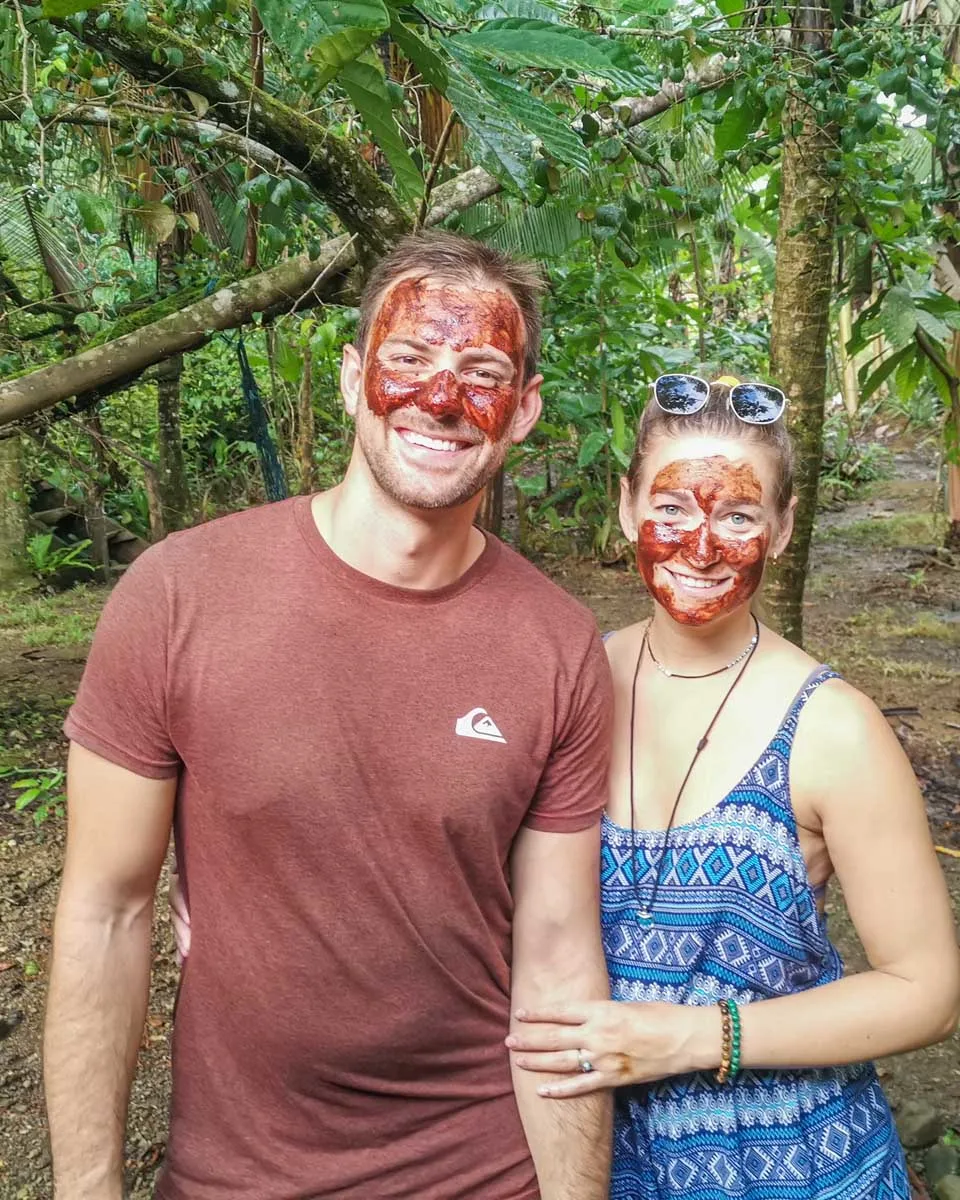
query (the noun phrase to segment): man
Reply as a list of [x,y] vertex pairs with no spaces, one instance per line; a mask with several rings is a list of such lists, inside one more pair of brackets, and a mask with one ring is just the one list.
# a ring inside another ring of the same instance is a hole
[[345,347],[340,387],[357,436],[344,482],[325,493],[257,508],[172,536],[139,559],[108,601],[70,717],[69,839],[58,911],[45,1044],[46,1082],[57,1200],[120,1200],[124,1119],[148,994],[152,901],[172,822],[193,931],[175,1019],[170,1140],[156,1195],[164,1200],[378,1200],[601,1200],[607,1192],[609,1111],[603,1099],[556,1105],[536,1094],[543,1078],[512,1069],[505,1041],[513,1011],[608,995],[597,922],[598,820],[603,805],[611,699],[607,666],[590,615],[514,553],[472,525],[482,489],[540,416],[538,280],[530,269],[465,238],[427,234],[409,239],[375,269],[364,296],[356,347]]

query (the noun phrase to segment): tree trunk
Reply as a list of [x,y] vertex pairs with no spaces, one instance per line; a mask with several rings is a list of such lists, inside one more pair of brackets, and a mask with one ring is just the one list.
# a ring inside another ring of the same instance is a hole
[[948,525],[944,544],[945,548],[955,553],[960,553],[960,462],[957,458],[960,454],[960,408],[957,401],[957,377],[960,373],[960,331],[954,331],[947,356],[947,362],[954,375],[954,380],[950,387],[952,403],[946,419],[944,433],[948,459],[946,466],[946,505]]
[[27,508],[23,473],[21,440],[17,434],[10,436],[0,436],[0,587],[12,584],[26,578],[28,574],[25,555],[27,520]]
[[960,465],[950,462],[947,466],[947,509],[949,522],[945,542],[945,548],[960,555]]
[[852,304],[848,301],[842,305],[839,313],[838,328],[837,353],[840,369],[839,373],[844,406],[851,421],[856,415],[859,407],[859,391],[856,358],[847,352],[847,344],[852,336]]
[[[795,451],[795,491],[798,501],[793,539],[777,566],[770,571],[766,597],[774,622],[786,638],[802,645],[803,594],[816,507],[821,459],[826,380],[826,358],[836,222],[836,185],[824,168],[835,155],[835,129],[818,125],[804,99],[791,97],[784,114],[784,130],[799,126],[799,133],[785,137],[782,154],[782,184],[776,252],[776,268],[771,337],[771,375],[788,396],[787,420]],[[794,18],[801,33],[794,40],[806,52],[825,48],[829,12],[817,7],[800,5]]]
[[[251,2],[250,9],[251,21],[250,54],[251,79],[255,89],[264,89],[264,30],[256,4]],[[249,270],[256,269],[258,258],[259,207],[251,203],[247,212],[244,257],[244,266]],[[256,166],[251,160],[246,167],[246,178],[249,182],[256,174]]]
[[181,381],[183,366],[182,355],[176,355],[160,363],[157,370],[157,422],[158,480],[164,527],[168,532],[191,525],[192,514],[183,453],[180,414]]
[[312,369],[312,352],[308,343],[304,348],[303,361],[303,372],[298,396],[296,445],[300,480],[300,494],[309,494],[316,490],[316,465],[314,460],[315,438],[315,424],[313,408]]
[[477,515],[477,525],[498,537],[502,535],[504,485],[504,472],[502,467],[495,477],[485,488],[479,511]]

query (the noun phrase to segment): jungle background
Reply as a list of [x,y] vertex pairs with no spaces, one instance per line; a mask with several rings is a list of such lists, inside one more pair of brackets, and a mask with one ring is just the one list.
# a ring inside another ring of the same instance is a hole
[[[784,387],[797,450],[798,534],[764,587],[769,620],[840,670],[882,706],[915,765],[953,894],[960,894],[960,198],[960,0],[428,0],[43,0],[0,0],[0,1198],[51,1195],[38,1043],[64,823],[62,724],[107,590],[138,552],[176,528],[336,481],[349,455],[351,432],[337,396],[339,349],[355,328],[357,298],[367,266],[410,228],[456,229],[540,261],[547,276],[543,420],[485,498],[482,519],[593,608],[603,629],[638,619],[647,606],[614,517],[619,476],[628,461],[636,422],[656,374],[708,365]],[[959,1197],[960,1063],[955,1042],[881,1065],[911,1156],[917,1194]],[[163,904],[158,905],[154,986],[131,1114],[127,1162],[131,1195],[146,1196],[164,1147],[170,1012],[177,978]],[[832,928],[852,968],[864,963],[839,894],[830,899]]]

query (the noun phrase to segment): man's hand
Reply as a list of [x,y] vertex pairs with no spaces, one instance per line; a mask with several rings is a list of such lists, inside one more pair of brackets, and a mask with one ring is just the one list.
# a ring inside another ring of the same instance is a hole
[[128,1099],[145,1015],[149,985],[152,911],[155,887],[169,841],[176,779],[144,779],[73,743],[68,765],[68,832],[66,861],[56,917],[44,1046],[44,1070],[56,1200],[120,1200],[122,1193],[123,1141]]

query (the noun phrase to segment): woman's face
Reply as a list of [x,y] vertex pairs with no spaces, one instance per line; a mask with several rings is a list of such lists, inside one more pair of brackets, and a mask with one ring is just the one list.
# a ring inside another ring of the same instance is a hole
[[636,542],[638,568],[651,594],[675,621],[701,627],[746,606],[759,586],[768,555],[783,550],[792,531],[792,508],[781,517],[774,502],[776,480],[771,452],[750,441],[699,435],[681,438],[660,435],[652,441],[633,494],[623,482],[620,515],[625,535]]

